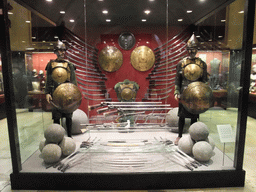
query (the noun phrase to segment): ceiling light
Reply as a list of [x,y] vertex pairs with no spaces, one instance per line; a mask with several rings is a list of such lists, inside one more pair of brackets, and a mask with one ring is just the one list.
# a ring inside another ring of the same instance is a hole
[[196,38],[200,38],[200,35],[197,35]]
[[54,36],[55,39],[58,39],[58,36]]
[[72,19],[68,20],[73,23],[74,22],[76,21]]
[[237,13],[241,13],[239,14],[244,13],[244,11],[240,11]]
[[97,0],[101,2],[104,0]]
[[156,1],[154,0],[148,0],[151,2]]
[[221,22],[226,22],[226,20],[221,20]]
[[182,22],[184,20],[182,19],[178,19],[179,22]]
[[13,14],[13,12],[9,12],[8,10],[8,14],[11,15]]
[[61,14],[65,14],[65,11],[60,11]]
[[148,10],[145,10],[144,13],[146,14],[148,14],[152,11]]
[[255,46],[253,49],[254,51],[256,48]]
[[205,2],[207,0],[198,0],[201,2]]
[[111,19],[106,19],[106,22],[111,22]]
[[35,48],[31,48],[33,47],[29,48],[26,48],[26,50],[35,50]]
[[222,38],[224,36],[218,36],[218,38]]
[[26,23],[30,23],[30,21],[26,21]]
[[143,19],[140,21],[145,22],[146,22],[146,19]]
[[108,14],[108,11],[107,10],[103,10],[102,13],[104,14]]
[[52,0],[45,0],[48,2],[52,2]]
[[192,13],[192,10],[187,10],[187,13]]
[[36,39],[36,37],[32,37],[32,39]]

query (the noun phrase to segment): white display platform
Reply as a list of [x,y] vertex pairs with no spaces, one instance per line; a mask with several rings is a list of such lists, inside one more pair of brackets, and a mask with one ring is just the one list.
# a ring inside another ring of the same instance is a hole
[[[79,159],[79,156],[81,161],[74,166],[66,170],[65,173],[120,173],[153,172],[169,172],[190,171],[190,170],[176,162],[173,162],[173,151],[178,147],[173,145],[164,145],[161,141],[166,139],[174,141],[178,134],[170,132],[170,128],[152,129],[120,129],[118,130],[92,130],[82,134],[73,136],[78,148],[82,142],[87,140],[94,141],[94,145],[90,149],[85,149],[80,153],[75,156]],[[193,171],[225,170],[234,170],[232,160],[215,147],[214,151],[215,155],[207,162],[203,162],[203,165],[193,169]],[[46,166],[42,158],[40,158],[40,151],[38,150],[22,164],[22,172],[42,172],[61,173],[61,171],[56,168],[51,167],[46,169]]]

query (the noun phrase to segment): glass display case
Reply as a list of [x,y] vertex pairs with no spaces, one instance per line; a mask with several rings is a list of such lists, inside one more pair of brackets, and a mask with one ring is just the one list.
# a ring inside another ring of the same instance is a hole
[[4,86],[0,89],[4,91],[12,159],[13,172],[10,176],[12,189],[50,189],[101,190],[198,188],[244,186],[245,172],[242,168],[245,139],[247,110],[250,85],[249,81],[252,52],[252,41],[255,1],[236,0],[216,1],[172,1],[136,0],[118,1],[93,0],[75,1],[64,0],[42,1],[10,0],[8,3],[4,0],[1,3],[1,24],[6,30],[1,37],[1,55]]

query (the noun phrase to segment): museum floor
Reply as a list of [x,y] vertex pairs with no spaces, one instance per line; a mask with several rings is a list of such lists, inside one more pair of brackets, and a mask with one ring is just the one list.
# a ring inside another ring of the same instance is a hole
[[[43,127],[44,127],[51,123],[51,114],[48,112],[35,111],[32,113],[25,109],[18,109],[17,114],[19,134],[20,145],[21,151],[21,160],[24,161],[38,148],[38,140],[41,140],[43,132]],[[256,120],[248,116],[247,129],[247,133],[245,150],[244,163],[244,168],[246,172],[245,187],[231,188],[200,189],[190,189],[168,190],[157,190],[160,191],[197,191],[204,192],[208,191],[221,192],[227,191],[246,192],[256,192],[256,160],[255,156],[256,148],[256,132],[255,128],[256,124]],[[2,119],[0,122],[0,166],[0,192],[19,191],[23,191],[30,192],[27,190],[11,190],[9,175],[12,171],[11,170],[11,162],[8,137],[7,124],[6,119]],[[216,122],[220,123],[220,114],[223,114],[222,118],[225,117],[226,121],[228,120],[231,124],[236,122],[236,111],[233,109],[229,109],[225,110],[221,109],[215,109],[199,117],[205,120],[212,124]],[[210,134],[212,133],[213,138],[217,135],[216,130],[216,125],[210,126]],[[229,146],[227,144],[226,148],[227,156],[230,151],[229,150],[233,151],[233,145]],[[43,119],[44,125],[39,124],[38,122],[42,122]],[[213,131],[211,127],[215,127]]]

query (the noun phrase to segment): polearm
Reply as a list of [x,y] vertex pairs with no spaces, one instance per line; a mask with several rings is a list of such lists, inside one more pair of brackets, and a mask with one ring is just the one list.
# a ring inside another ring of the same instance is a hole
[[85,45],[93,49],[98,52],[98,49],[88,44],[79,38],[70,31],[66,29],[65,28],[65,32],[68,32],[63,35],[67,35],[70,34],[68,35],[74,38],[74,39],[78,41],[84,45]]
[[186,28],[179,33],[173,37],[165,43],[160,46],[159,46],[153,50],[155,51],[159,49],[167,44],[178,37],[178,36],[187,30],[187,28]]

